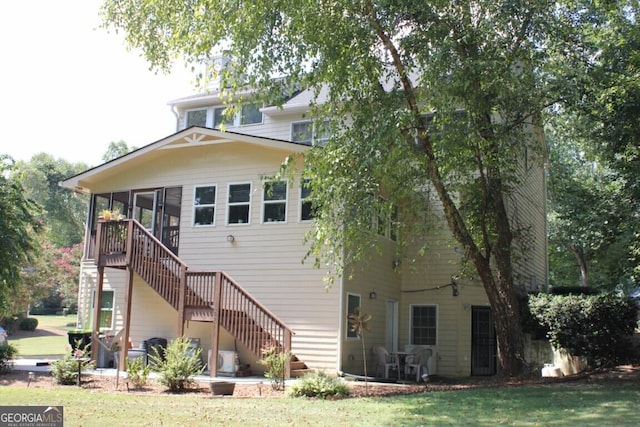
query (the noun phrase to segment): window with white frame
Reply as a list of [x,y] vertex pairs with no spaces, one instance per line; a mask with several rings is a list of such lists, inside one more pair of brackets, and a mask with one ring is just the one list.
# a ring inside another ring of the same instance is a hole
[[99,328],[101,330],[109,330],[113,329],[113,318],[114,296],[114,291],[110,290],[103,290],[102,293],[102,300],[101,300]]
[[291,140],[294,142],[311,143],[313,136],[313,127],[311,121],[302,121],[300,122],[295,122],[291,123]]
[[248,224],[250,216],[250,207],[251,183],[242,183],[240,184],[230,184],[228,194],[228,224]]
[[348,293],[347,296],[347,321],[345,322],[347,330],[346,335],[347,338],[358,338],[358,335],[355,330],[354,332],[348,320],[348,316],[351,314],[356,314],[356,308],[361,307],[361,296],[357,294]]
[[434,305],[411,305],[411,336],[410,340],[412,345],[437,345],[437,307]]
[[207,123],[207,109],[200,109],[194,110],[187,111],[186,116],[186,128],[193,126],[197,126],[206,127]]
[[381,199],[381,204],[378,211],[378,215],[374,219],[374,225],[379,235],[383,236],[395,241],[397,240],[399,223],[398,220],[398,211],[396,206],[388,203]]
[[291,123],[291,140],[294,142],[299,142],[307,144],[321,145],[325,145],[329,137],[329,125],[328,121],[323,121],[322,124],[318,125],[309,120]]
[[209,185],[205,186],[196,186],[194,190],[194,217],[193,222],[194,226],[215,225],[216,199],[217,188],[216,185]]
[[286,181],[279,181],[277,182],[265,182],[263,192],[263,222],[267,223],[280,222],[286,222],[287,192],[287,185]]
[[234,121],[233,117],[229,117],[226,113],[226,107],[217,107],[213,109],[213,128],[219,129],[223,127],[230,127],[234,126]]
[[263,122],[263,117],[262,113],[258,104],[247,104],[242,106],[240,114],[240,125],[258,124]]
[[311,191],[310,182],[308,179],[302,181],[300,187],[300,220],[303,221],[312,220],[314,216],[313,207],[311,197]]

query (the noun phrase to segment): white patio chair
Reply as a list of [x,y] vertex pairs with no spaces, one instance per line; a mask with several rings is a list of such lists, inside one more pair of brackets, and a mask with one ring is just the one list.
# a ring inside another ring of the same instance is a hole
[[411,376],[415,375],[417,382],[429,375],[429,362],[433,353],[432,349],[425,348],[417,350],[416,352],[407,356],[406,359],[404,369],[405,377],[408,378]]
[[385,347],[379,345],[372,347],[372,350],[375,355],[377,359],[377,364],[376,375],[383,374],[385,378],[390,378],[390,374],[392,371],[396,373],[396,377],[399,377],[400,367],[398,358],[390,354]]

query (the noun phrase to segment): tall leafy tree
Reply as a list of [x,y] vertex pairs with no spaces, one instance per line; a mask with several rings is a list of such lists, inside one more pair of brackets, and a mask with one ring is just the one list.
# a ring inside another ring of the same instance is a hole
[[23,188],[19,180],[12,176],[12,160],[6,156],[0,156],[0,314],[12,314],[6,312],[9,300],[13,297],[23,281],[22,273],[24,269],[35,254],[37,246],[36,234],[41,227],[39,219],[39,210],[36,203],[25,197]]
[[549,187],[549,239],[550,285],[555,286],[590,286],[609,290],[624,288],[628,283],[634,265],[630,262],[629,247],[635,238],[634,228],[630,228],[633,209],[625,190],[625,180],[620,174],[598,161],[593,154],[592,143],[567,139],[573,134],[575,138],[579,138],[573,129],[548,132],[550,160]]
[[19,162],[15,164],[14,175],[19,176],[24,188],[26,197],[35,200],[44,210],[45,214],[42,218],[47,228],[47,240],[58,247],[69,247],[82,241],[84,237],[84,225],[87,213],[88,201],[86,197],[64,189],[59,186],[60,181],[88,169],[87,165],[83,163],[72,164],[62,159],[55,159],[50,154],[40,153],[35,155],[27,162]]
[[[414,214],[402,217],[403,226],[424,228],[426,222],[411,219],[427,218],[437,200],[448,227],[484,286],[494,314],[502,373],[509,375],[521,374],[525,366],[513,261],[517,238],[524,237],[527,231],[511,220],[506,204],[520,180],[519,167],[526,145],[534,154],[543,152],[530,131],[540,124],[542,110],[561,99],[569,99],[579,85],[590,51],[578,30],[593,19],[591,8],[540,0],[493,1],[475,0],[416,2],[412,0],[386,1],[362,0],[337,1],[281,0],[266,2],[143,0],[106,0],[103,12],[107,25],[124,30],[129,44],[141,48],[153,66],[168,69],[173,59],[180,56],[188,62],[209,64],[215,49],[224,48],[235,61],[222,76],[223,87],[240,88],[244,83],[258,89],[263,101],[278,105],[287,93],[299,88],[314,88],[323,101],[314,104],[314,118],[329,119],[332,136],[325,147],[312,150],[305,161],[317,209],[316,228],[312,237],[313,254],[323,261],[346,265],[362,256],[374,241],[369,230],[372,215],[392,214],[392,204]],[[430,122],[424,114],[436,112]],[[382,193],[386,200],[370,197]]]
[[136,149],[136,147],[129,147],[125,141],[121,140],[116,142],[113,141],[109,143],[107,150],[102,157],[103,161],[107,162],[122,156]]
[[[561,143],[551,147],[559,161],[558,166],[565,171],[552,171],[552,180],[559,184],[554,202],[555,206],[566,210],[568,223],[562,225],[557,236],[566,241],[574,237],[582,237],[582,250],[591,264],[591,284],[622,288],[636,286],[640,283],[640,173],[640,122],[636,119],[640,113],[640,27],[637,23],[640,7],[638,2],[624,2],[599,3],[599,18],[591,28],[594,51],[578,102],[565,104],[554,119],[555,131]],[[561,182],[565,178],[574,181],[570,188]],[[581,269],[584,278],[586,263]],[[570,207],[577,202],[583,205]]]

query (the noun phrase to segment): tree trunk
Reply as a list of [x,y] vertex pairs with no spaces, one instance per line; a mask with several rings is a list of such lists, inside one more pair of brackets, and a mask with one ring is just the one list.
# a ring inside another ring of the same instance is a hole
[[579,267],[580,271],[580,287],[588,287],[588,267],[587,262],[584,255],[584,251],[579,246],[571,245],[570,249]]

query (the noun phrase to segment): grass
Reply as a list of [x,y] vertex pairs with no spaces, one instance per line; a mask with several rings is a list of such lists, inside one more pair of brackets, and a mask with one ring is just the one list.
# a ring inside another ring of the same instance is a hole
[[602,384],[562,384],[550,386],[537,385],[512,388],[494,388],[428,393],[415,395],[378,398],[327,400],[280,398],[224,398],[201,395],[179,395],[145,396],[130,394],[104,394],[71,386],[52,390],[33,388],[0,387],[0,405],[63,405],[65,425],[103,426],[107,419],[110,425],[127,426],[176,425],[203,426],[208,425],[243,426],[436,426],[565,426],[569,425],[592,426],[636,426],[640,424],[640,384],[607,382]]
[[[9,341],[17,348],[19,357],[36,356],[55,356],[65,354],[68,343],[67,331],[75,327],[76,323],[76,315],[62,316],[44,316],[34,315],[33,317],[38,319],[38,327],[33,333],[20,330],[20,334],[15,338],[9,337]],[[51,334],[47,335],[43,335],[39,333],[44,328],[58,331],[63,335],[57,335]]]

